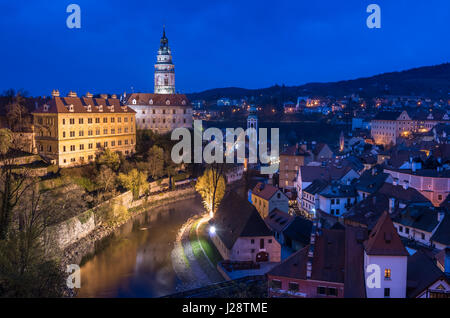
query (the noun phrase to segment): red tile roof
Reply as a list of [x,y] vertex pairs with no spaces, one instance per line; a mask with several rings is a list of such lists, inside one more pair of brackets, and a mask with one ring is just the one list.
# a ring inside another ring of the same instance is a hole
[[252,193],[255,195],[265,200],[270,200],[272,197],[279,189],[271,185],[265,184],[261,182],[260,182],[253,188]]
[[[128,106],[121,105],[119,100],[115,98],[110,98],[106,99],[102,98],[74,97],[55,97],[47,103],[37,108],[33,113],[130,113],[134,114],[136,112]],[[91,106],[91,112],[88,111],[89,105]],[[70,111],[71,104],[73,107],[73,111]],[[48,106],[48,110],[44,111],[46,106]]]
[[331,164],[327,166],[301,166],[300,168],[301,178],[302,182],[312,182],[317,179],[328,180],[336,180],[340,179],[346,175],[351,169],[350,167],[346,166],[337,167]]
[[141,93],[134,93],[126,96],[126,105],[133,105],[133,100],[136,99],[136,105],[157,106],[176,106],[191,107],[191,104],[186,95],[182,94],[163,94]]
[[369,238],[364,245],[366,254],[371,255],[399,256],[407,256],[409,255],[402,242],[393,224],[388,212],[384,212],[371,232]]

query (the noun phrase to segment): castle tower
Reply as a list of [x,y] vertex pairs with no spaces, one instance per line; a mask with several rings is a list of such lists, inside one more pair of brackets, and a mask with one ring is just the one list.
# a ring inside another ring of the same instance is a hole
[[157,63],[155,64],[154,89],[155,94],[175,94],[175,68],[172,62],[172,57],[171,52],[165,32],[165,28],[164,26],[162,37],[160,41],[160,47],[158,51],[157,59]]

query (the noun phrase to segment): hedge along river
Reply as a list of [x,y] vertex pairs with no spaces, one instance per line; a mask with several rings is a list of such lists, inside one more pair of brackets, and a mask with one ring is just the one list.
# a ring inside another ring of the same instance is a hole
[[177,292],[182,282],[177,278],[172,265],[171,254],[179,229],[189,218],[204,211],[200,198],[175,202],[159,208],[151,208],[147,211],[136,216],[117,230],[110,236],[96,243],[94,252],[84,258],[81,263],[81,286],[76,297],[159,297]]

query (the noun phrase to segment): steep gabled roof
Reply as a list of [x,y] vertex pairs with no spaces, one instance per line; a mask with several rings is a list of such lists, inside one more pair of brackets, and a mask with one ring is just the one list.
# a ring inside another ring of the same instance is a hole
[[440,270],[432,259],[424,252],[419,250],[413,255],[408,257],[407,268],[407,298],[414,298],[424,291],[437,281],[440,279],[446,279],[445,274]]
[[309,245],[294,253],[282,262],[271,269],[267,274],[270,275],[282,277],[288,277],[298,279],[306,279],[306,267],[308,256]]
[[388,212],[384,212],[381,216],[377,223],[370,233],[369,238],[364,245],[366,254],[371,255],[396,256],[407,256],[409,255],[402,242],[393,224]]
[[283,231],[283,235],[293,240],[303,243],[304,245],[309,244],[311,234],[312,226],[312,221],[304,218],[300,216],[295,216],[294,218]]
[[378,172],[374,174],[373,175],[372,170],[366,170],[356,182],[355,187],[357,190],[369,193],[374,193],[379,190],[379,189],[384,183],[389,176],[389,174],[381,172]]
[[272,233],[267,226],[253,205],[233,191],[231,191],[225,195],[214,217],[210,222],[216,226],[216,233],[228,249],[232,248],[239,237],[266,236],[272,236]]
[[450,245],[450,216],[448,212],[446,214],[433,235],[432,234],[431,240],[448,246]]
[[410,227],[425,231],[431,233],[435,228],[438,224],[438,210],[430,206],[413,206],[408,207],[399,213],[393,220],[394,222]]
[[269,200],[277,193],[279,189],[271,185],[265,184],[261,182],[260,182],[253,188],[252,193],[257,196],[260,197],[265,200]]
[[273,209],[264,220],[268,226],[268,227],[274,231],[279,232],[283,231],[290,223],[294,218],[294,217],[285,212],[281,211],[278,209]]
[[406,189],[402,186],[398,185],[394,185],[390,183],[384,183],[379,190],[379,193],[384,194],[387,196],[397,199],[404,202],[411,203],[425,203],[430,201],[414,188],[410,187]]

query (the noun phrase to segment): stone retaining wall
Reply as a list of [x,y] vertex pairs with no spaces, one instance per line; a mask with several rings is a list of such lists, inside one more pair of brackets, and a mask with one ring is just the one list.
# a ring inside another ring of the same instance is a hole
[[102,226],[102,221],[98,211],[103,208],[109,208],[114,209],[115,206],[123,206],[128,209],[143,207],[143,209],[148,206],[156,204],[160,201],[169,201],[174,202],[180,199],[184,199],[191,194],[195,196],[195,189],[191,187],[181,189],[143,197],[143,198],[133,201],[133,196],[131,191],[126,192],[99,205],[94,208],[84,212],[63,222],[55,225],[49,228],[47,237],[51,238],[52,244],[62,250],[86,237],[87,236],[96,229]]

